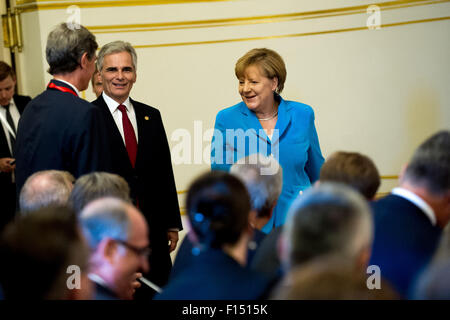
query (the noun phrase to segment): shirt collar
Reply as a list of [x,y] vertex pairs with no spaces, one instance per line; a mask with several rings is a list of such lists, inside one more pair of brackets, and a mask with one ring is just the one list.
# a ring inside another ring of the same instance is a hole
[[93,273],[89,273],[88,276],[89,279],[94,282],[102,286],[107,287],[107,285],[103,278],[102,278],[98,275]]
[[[120,104],[110,97],[103,91],[102,94],[102,96],[110,111],[112,113],[117,109]],[[130,112],[132,107],[129,96],[122,104],[126,107],[128,112]]]
[[78,97],[80,97],[80,93],[78,89],[72,84],[64,80],[56,78],[53,79],[64,83],[68,85],[74,90]]
[[430,220],[433,226],[437,225],[437,220],[434,211],[424,200],[414,193],[406,189],[399,187],[392,189],[391,193],[398,196],[402,197],[410,201],[422,210],[425,214]]

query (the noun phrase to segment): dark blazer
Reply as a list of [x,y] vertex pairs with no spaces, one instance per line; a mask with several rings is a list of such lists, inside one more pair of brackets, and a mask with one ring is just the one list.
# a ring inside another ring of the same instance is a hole
[[[170,279],[172,279],[182,272],[197,256],[193,253],[194,245],[190,239],[188,235],[186,235],[181,243],[177,252],[176,258],[170,275]],[[261,243],[266,236],[266,234],[258,229],[254,229],[253,233],[253,237],[248,246],[247,257],[247,266],[250,266],[255,255]]]
[[[81,175],[96,171],[107,171],[111,168],[107,146],[107,133],[100,110],[88,102],[70,93],[48,88],[30,102],[21,117],[19,122],[15,149],[17,191],[18,195],[26,179],[32,174],[38,171],[52,169],[69,171],[77,178]],[[72,89],[66,84],[56,80],[52,80],[56,85]]]
[[103,286],[95,282],[94,281],[95,289],[94,300],[119,300],[119,299],[115,294],[115,293],[110,290],[110,289]]
[[[16,188],[15,183],[12,182],[12,173],[0,172],[0,190],[2,190],[1,202],[2,204],[2,213],[0,216],[0,230],[11,220],[15,213],[16,203]],[[12,156],[10,151],[5,133],[0,125],[0,158],[11,158]],[[26,106],[31,99],[29,96],[14,95],[13,98],[15,104],[20,114],[22,114]]]
[[372,203],[372,207],[374,215],[375,232],[370,265],[379,265],[381,272],[381,276],[388,280],[402,296],[406,298],[419,273],[427,266],[433,255],[439,242],[441,234],[441,228],[432,225],[429,219],[421,209],[405,198],[393,194]]
[[222,250],[210,249],[201,253],[192,263],[179,273],[177,277],[172,279],[167,286],[163,288],[163,292],[155,297],[156,300],[254,300],[259,299],[265,296],[269,283],[268,279],[242,266],[232,258],[226,254]]
[[130,99],[136,114],[138,137],[138,147],[135,168],[130,163],[124,142],[111,113],[101,94],[101,96],[92,103],[100,108],[108,129],[110,154],[113,164],[112,172],[124,177],[130,187],[132,197],[147,220],[150,230],[150,244],[152,248],[152,253],[150,257],[150,273],[147,278],[161,287],[167,282],[171,267],[171,263],[168,245],[167,234],[168,229],[173,228],[182,229],[178,199],[171,161],[170,151],[161,116],[157,109]]

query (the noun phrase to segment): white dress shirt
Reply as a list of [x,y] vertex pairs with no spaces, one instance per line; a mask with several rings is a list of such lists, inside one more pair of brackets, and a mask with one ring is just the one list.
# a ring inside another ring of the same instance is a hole
[[[17,128],[20,117],[20,114],[15,104],[13,99],[10,100],[9,108],[11,116],[15,126],[15,130],[17,131]],[[0,121],[7,140],[8,146],[11,153],[12,155],[12,151],[10,139],[10,132],[8,129],[8,125],[2,121]],[[6,110],[4,107],[0,107],[0,111],[6,123]]]
[[[117,108],[120,104],[103,92],[102,96],[110,111],[118,128],[123,140],[125,145],[125,139],[123,127],[122,116],[122,112]],[[122,103],[126,107],[127,111],[128,118],[129,118],[134,130],[137,143],[138,141],[138,136],[136,116],[133,106],[130,101],[129,97]]]
[[410,201],[422,210],[427,217],[428,217],[434,227],[437,223],[437,220],[434,211],[424,200],[414,193],[406,189],[399,187],[392,189],[391,193],[395,195],[399,196]]

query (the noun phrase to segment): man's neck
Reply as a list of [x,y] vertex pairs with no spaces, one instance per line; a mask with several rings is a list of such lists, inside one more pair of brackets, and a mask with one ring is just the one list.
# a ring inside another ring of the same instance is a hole
[[419,197],[430,206],[433,210],[436,218],[437,224],[442,228],[447,224],[447,220],[443,221],[441,213],[443,210],[442,205],[442,201],[439,197],[432,194],[424,187],[415,185],[407,181],[403,181],[400,186],[400,187],[409,191],[413,193]]
[[57,80],[62,80],[67,82],[71,84],[76,87],[79,91],[83,91],[82,90],[80,83],[80,80],[78,74],[75,72],[71,72],[73,73],[60,74],[54,75],[54,79]]

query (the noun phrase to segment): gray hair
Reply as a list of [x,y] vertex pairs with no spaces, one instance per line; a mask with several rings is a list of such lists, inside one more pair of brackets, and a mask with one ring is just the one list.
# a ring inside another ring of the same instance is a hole
[[[253,154],[240,160],[231,167],[230,172],[242,180],[246,186],[250,196],[252,209],[256,210],[259,217],[269,216],[281,193],[282,189],[282,169],[277,160],[272,157],[267,157],[261,154]],[[269,168],[277,168],[276,172],[272,171],[273,174],[264,174],[264,170]]]
[[68,171],[50,170],[46,170],[44,171],[39,171],[31,175],[26,181],[20,193],[19,202],[21,213],[24,214],[44,207],[51,206],[66,205],[70,196],[75,178]]
[[91,249],[94,251],[103,239],[108,238],[125,241],[127,241],[130,230],[130,220],[127,211],[129,204],[119,199],[110,197],[107,197],[98,199],[88,204],[82,211],[79,217],[81,227]]
[[421,144],[415,152],[405,172],[403,179],[412,183],[413,184],[423,186],[431,193],[437,195],[441,195],[447,193],[450,189],[450,131],[446,130],[439,131]]
[[90,202],[96,199],[104,197],[112,197],[120,199],[126,202],[131,203],[129,186],[125,179],[118,175],[105,172],[94,172],[82,176],[76,180],[71,194],[69,198],[69,203],[76,213],[80,213],[85,206]]
[[370,208],[364,198],[358,193],[346,185],[335,183],[322,183],[318,186],[311,188],[296,200],[289,211],[288,216],[283,232],[288,242],[288,265],[298,265],[304,263],[320,256],[331,255],[347,258],[355,260],[363,248],[370,246],[373,234]]
[[124,52],[128,52],[132,58],[132,59],[133,66],[136,72],[137,67],[137,55],[135,50],[132,45],[128,42],[120,41],[121,40],[117,41],[111,42],[103,46],[98,54],[97,61],[97,69],[101,72],[103,65],[103,61],[105,56],[116,53]]
[[61,23],[54,28],[48,35],[46,49],[46,58],[50,67],[48,71],[51,75],[59,74],[70,73],[77,69],[80,64],[83,54],[87,53],[88,60],[92,60],[95,56],[95,52],[98,47],[95,37],[91,32],[81,25],[77,28],[69,28],[66,23]]

